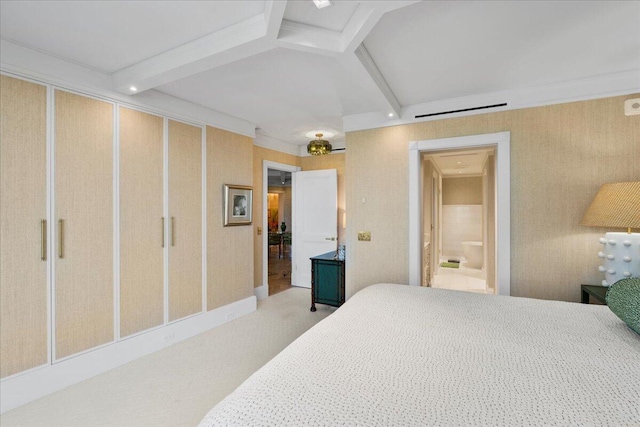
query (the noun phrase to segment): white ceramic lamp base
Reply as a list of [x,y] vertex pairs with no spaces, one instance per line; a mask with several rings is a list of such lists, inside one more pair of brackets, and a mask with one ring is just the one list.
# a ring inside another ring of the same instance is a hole
[[640,233],[608,232],[605,237],[599,239],[600,243],[604,245],[603,251],[599,252],[598,255],[603,261],[598,271],[605,273],[605,279],[602,283],[603,286],[608,286],[622,279],[629,277],[640,277]]

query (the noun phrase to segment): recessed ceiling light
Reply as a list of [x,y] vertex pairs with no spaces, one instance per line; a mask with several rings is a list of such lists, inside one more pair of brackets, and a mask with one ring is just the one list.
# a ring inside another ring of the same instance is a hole
[[313,2],[318,9],[321,9],[332,5],[332,2],[329,0],[313,0]]
[[388,117],[392,117],[395,115],[393,113],[389,113],[388,116]]
[[130,86],[130,91],[135,92],[137,92],[138,88],[137,90],[137,87],[133,86]]

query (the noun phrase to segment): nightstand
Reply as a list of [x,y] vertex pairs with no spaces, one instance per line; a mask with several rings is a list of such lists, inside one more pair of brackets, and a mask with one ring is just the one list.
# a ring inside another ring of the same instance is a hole
[[598,285],[586,285],[582,284],[581,287],[582,295],[581,302],[584,304],[589,304],[590,296],[601,302],[606,304],[606,295],[608,288],[604,286]]
[[310,311],[315,312],[316,310],[315,304],[318,303],[339,307],[345,302],[345,261],[336,259],[335,258],[336,251],[331,252],[310,258],[312,267],[311,282],[311,301],[312,303]]

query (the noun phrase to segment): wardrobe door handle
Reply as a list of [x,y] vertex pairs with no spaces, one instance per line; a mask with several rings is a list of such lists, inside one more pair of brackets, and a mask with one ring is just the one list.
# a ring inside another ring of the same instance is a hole
[[175,217],[172,216],[171,219],[171,228],[170,232],[171,238],[171,246],[175,246]]
[[42,219],[44,220],[41,220],[41,260],[46,262],[47,258],[47,220]]
[[163,217],[161,218],[162,224],[162,234],[161,232],[162,237],[162,241],[161,245],[164,249],[165,245],[165,218]]
[[59,254],[59,258],[62,259],[64,258],[64,221],[63,219],[59,219],[58,223],[59,227],[59,245],[58,250]]

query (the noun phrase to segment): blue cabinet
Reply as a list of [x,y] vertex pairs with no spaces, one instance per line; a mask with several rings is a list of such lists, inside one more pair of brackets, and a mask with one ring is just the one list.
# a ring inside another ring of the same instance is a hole
[[345,300],[345,260],[335,259],[336,252],[331,252],[310,258],[312,267],[311,282],[311,312],[316,311],[315,303],[330,305],[337,307],[341,306]]

